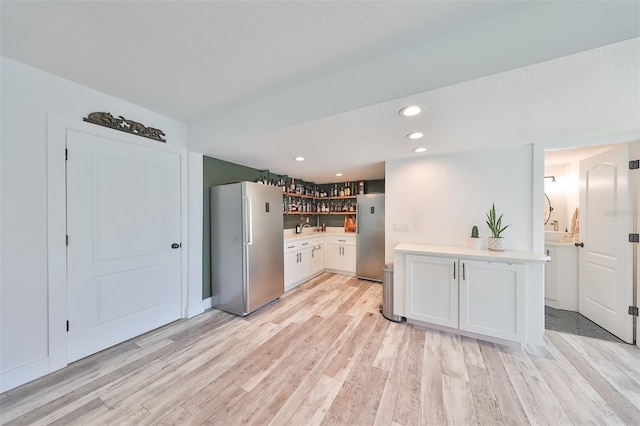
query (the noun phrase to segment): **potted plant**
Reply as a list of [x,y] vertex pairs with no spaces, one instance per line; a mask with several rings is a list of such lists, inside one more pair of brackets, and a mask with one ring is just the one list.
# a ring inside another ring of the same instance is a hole
[[473,226],[472,228],[471,235],[469,243],[469,247],[474,250],[480,250],[482,242],[482,239],[479,238],[478,232],[478,228],[477,226]]
[[494,251],[504,251],[506,248],[505,239],[500,235],[511,225],[502,226],[502,219],[503,215],[497,216],[494,202],[491,209],[487,215],[487,220],[486,222],[492,233],[492,236],[488,238],[488,249]]

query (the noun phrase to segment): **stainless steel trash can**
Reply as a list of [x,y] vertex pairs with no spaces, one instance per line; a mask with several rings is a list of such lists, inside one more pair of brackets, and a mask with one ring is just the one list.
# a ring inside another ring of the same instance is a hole
[[385,318],[391,321],[396,322],[401,322],[404,318],[394,314],[393,310],[394,298],[393,299],[394,291],[393,268],[393,263],[384,265],[386,266],[383,269],[384,273],[383,286],[383,299],[382,304],[380,307],[380,311]]

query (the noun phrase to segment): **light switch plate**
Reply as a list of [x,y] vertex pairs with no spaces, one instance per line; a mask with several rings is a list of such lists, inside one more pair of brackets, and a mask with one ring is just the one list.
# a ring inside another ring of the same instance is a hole
[[409,232],[409,225],[408,223],[400,222],[393,222],[393,230],[399,232]]

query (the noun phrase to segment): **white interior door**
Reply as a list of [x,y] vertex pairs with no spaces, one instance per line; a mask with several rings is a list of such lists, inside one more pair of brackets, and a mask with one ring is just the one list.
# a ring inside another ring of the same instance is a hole
[[172,248],[172,244],[180,244],[180,159],[178,154],[139,146],[68,130],[67,135],[68,159],[67,163],[68,301],[68,361],[71,362],[173,321],[180,317],[181,297],[180,248]]
[[621,145],[601,154],[580,161],[580,239],[584,246],[579,253],[579,312],[583,315],[628,343],[633,342],[633,325],[632,318],[628,313],[628,308],[632,303],[632,244],[628,242],[628,234],[633,232],[632,198],[629,172],[630,145]]

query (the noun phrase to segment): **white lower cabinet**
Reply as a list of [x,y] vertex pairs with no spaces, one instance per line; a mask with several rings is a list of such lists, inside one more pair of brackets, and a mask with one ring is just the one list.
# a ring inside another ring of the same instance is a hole
[[318,274],[324,270],[324,265],[323,244],[321,239],[306,239],[308,240],[288,241],[284,241],[284,276],[285,292],[306,281],[313,276]]
[[356,265],[356,241],[354,235],[334,235],[330,236],[313,236],[284,240],[284,270],[285,292],[292,289],[326,270],[334,272],[355,275]]
[[524,341],[525,301],[525,284],[524,279],[525,267],[521,264],[460,260],[459,302],[459,328],[466,331],[513,341]]
[[424,256],[406,255],[406,262],[406,317],[417,320],[454,328],[458,328],[458,298],[457,259],[441,258]]
[[405,300],[406,318],[507,340],[524,341],[525,298],[524,265],[495,262],[477,261],[453,258],[412,255],[407,255],[405,260],[406,282]]
[[324,243],[315,243],[311,249],[311,263],[310,267],[311,271],[311,275],[315,275],[320,273],[324,271],[325,265],[325,254]]
[[326,268],[335,272],[355,274],[356,268],[356,245],[355,236],[328,236],[327,241]]

